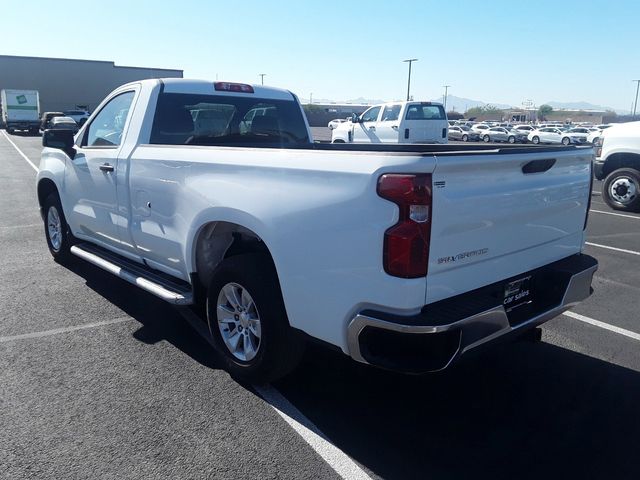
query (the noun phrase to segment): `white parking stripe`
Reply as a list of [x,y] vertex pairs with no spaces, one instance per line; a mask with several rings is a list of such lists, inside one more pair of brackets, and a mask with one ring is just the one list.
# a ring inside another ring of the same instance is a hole
[[370,480],[372,478],[348,456],[327,439],[322,432],[277,390],[271,386],[254,386],[254,388],[289,425],[294,430],[311,446],[316,453],[322,457],[329,466],[345,480],[357,479]]
[[595,210],[590,210],[591,213],[596,213],[609,215],[622,217],[635,219],[640,221],[640,217],[626,214],[622,214],[618,213]]
[[58,334],[99,327],[114,324],[125,322],[133,319],[130,317],[123,317],[105,321],[95,322],[86,324],[60,328],[44,331],[30,333],[11,336],[0,336],[0,343],[10,342],[27,339],[39,338]]
[[29,159],[20,149],[9,137],[3,129],[2,132],[4,136],[7,140],[16,150],[31,167],[37,172],[39,171],[38,167],[33,163],[29,160]]
[[612,325],[569,311],[567,311],[562,314],[569,317],[594,326],[605,329],[630,338],[640,341],[640,334]]
[[[370,476],[363,470],[347,455],[337,447],[307,418],[278,391],[270,385],[258,386],[252,386],[258,393],[285,421],[294,431],[322,457],[325,462],[344,479],[354,479],[371,480]],[[209,330],[202,320],[189,308],[178,308],[180,314],[199,335],[209,343],[213,345]]]
[[640,256],[640,252],[608,246],[589,242],[585,242],[585,244],[591,246],[610,250],[629,254],[636,255]]

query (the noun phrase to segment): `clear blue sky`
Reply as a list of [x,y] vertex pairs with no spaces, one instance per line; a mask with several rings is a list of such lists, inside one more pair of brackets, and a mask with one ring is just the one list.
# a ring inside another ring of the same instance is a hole
[[50,2],[32,0],[3,8],[1,54],[110,60],[119,65],[147,66],[183,69],[186,77],[259,83],[258,73],[266,73],[265,83],[290,89],[304,99],[310,96],[339,100],[359,97],[387,99],[403,98],[406,91],[407,66],[400,61],[405,58],[420,58],[413,68],[412,93],[416,99],[432,99],[442,94],[442,85],[450,83],[452,95],[492,102],[518,105],[527,98],[539,104],[546,101],[583,101],[629,110],[636,89],[631,80],[640,77],[640,0],[591,1],[587,0],[381,1],[377,0],[267,1],[133,1],[108,0],[103,2],[77,1]]

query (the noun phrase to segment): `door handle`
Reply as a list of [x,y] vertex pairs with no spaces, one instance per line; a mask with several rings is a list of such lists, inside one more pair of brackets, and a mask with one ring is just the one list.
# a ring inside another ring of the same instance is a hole
[[398,126],[396,125],[392,125],[391,128],[395,130],[399,129],[398,128]]
[[114,170],[114,166],[108,163],[103,163],[105,164],[100,165],[99,169],[102,171],[107,172],[113,172]]
[[376,129],[375,126],[371,126],[370,125],[369,130],[375,130]]

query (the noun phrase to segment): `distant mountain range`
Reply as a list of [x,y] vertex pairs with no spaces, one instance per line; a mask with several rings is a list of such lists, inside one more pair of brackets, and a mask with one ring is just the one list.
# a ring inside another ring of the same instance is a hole
[[[449,95],[447,99],[447,110],[453,110],[463,113],[471,108],[489,105],[502,109],[515,108],[519,108],[519,106],[514,106],[506,104],[477,100]],[[608,110],[615,111],[619,114],[628,114],[629,112],[625,110],[618,110],[613,108],[582,101],[576,102],[570,102],[548,101],[537,105],[546,104],[551,105],[554,109],[567,110],[591,110],[604,111]],[[362,97],[353,99],[337,101],[325,99],[313,99],[314,103],[325,104],[337,103],[338,104],[360,104],[369,105],[383,103],[394,100],[369,99]],[[430,101],[443,103],[443,96],[431,99]],[[403,99],[394,99],[397,101]]]

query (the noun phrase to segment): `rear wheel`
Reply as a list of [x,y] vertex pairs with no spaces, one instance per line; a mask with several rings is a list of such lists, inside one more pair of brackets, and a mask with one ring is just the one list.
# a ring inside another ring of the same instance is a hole
[[538,136],[534,136],[532,139],[532,143],[537,145],[538,144],[540,143],[540,138]]
[[489,143],[490,142],[490,138],[489,135],[484,135],[483,138],[483,140],[485,143]]
[[513,144],[514,144],[516,140],[514,136],[509,136],[508,139],[508,143]]
[[213,274],[207,296],[207,318],[216,353],[232,376],[251,382],[266,383],[285,376],[297,366],[304,351],[304,342],[289,325],[274,265],[269,257],[263,254],[245,254],[223,260]]
[[570,138],[569,137],[566,137],[562,138],[562,144],[566,146],[570,144],[571,142]]
[[633,169],[623,168],[614,171],[608,175],[603,183],[602,190],[603,199],[611,208],[625,211],[640,212],[640,172]]
[[332,142],[333,143],[345,143],[345,141],[341,139],[337,139]]

